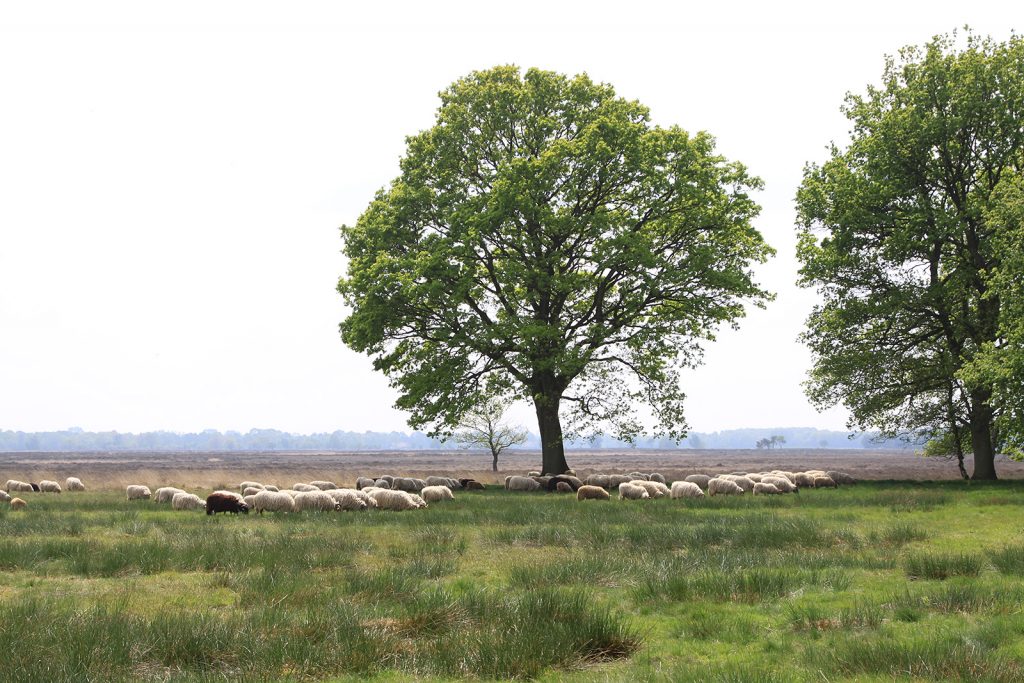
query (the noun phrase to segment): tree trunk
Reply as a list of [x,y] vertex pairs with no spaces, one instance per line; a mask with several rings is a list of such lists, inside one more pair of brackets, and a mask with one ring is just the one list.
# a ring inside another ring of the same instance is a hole
[[995,451],[992,436],[992,427],[993,419],[992,410],[988,404],[988,396],[972,394],[972,405],[973,409],[970,421],[971,440],[974,459],[974,471],[971,479],[978,480],[997,480],[994,463]]
[[492,470],[497,473],[498,469],[498,460],[499,452],[492,450],[492,454],[493,458],[492,465]]
[[542,452],[542,474],[561,474],[569,469],[565,459],[562,432],[559,415],[560,396],[545,396],[539,393],[535,398],[535,405],[538,421]]

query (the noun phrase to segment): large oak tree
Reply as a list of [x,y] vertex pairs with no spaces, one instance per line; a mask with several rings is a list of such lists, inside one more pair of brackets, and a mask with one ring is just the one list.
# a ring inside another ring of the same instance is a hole
[[797,199],[800,221],[801,284],[818,289],[824,301],[811,314],[804,338],[815,358],[808,386],[810,396],[821,405],[844,404],[851,412],[851,426],[880,429],[887,434],[917,434],[968,446],[974,456],[974,479],[995,479],[994,457],[1001,444],[998,403],[993,400],[994,384],[983,372],[966,374],[983,348],[1001,345],[1000,310],[1004,303],[991,281],[1006,254],[1005,244],[996,239],[992,213],[1002,179],[1020,170],[1024,159],[1024,41],[1015,36],[1003,44],[969,34],[962,43],[955,34],[937,37],[922,48],[910,47],[887,61],[880,87],[870,87],[865,95],[849,95],[844,110],[853,125],[848,147],[833,147],[827,163],[808,166]]
[[445,437],[473,407],[495,395],[530,401],[536,409],[545,472],[564,472],[563,418],[576,434],[604,430],[628,440],[643,428],[635,405],[647,404],[657,431],[680,439],[686,432],[678,370],[699,362],[701,341],[711,339],[716,326],[742,316],[745,301],[760,305],[769,296],[753,282],[750,266],[773,253],[750,223],[760,209],[747,193],[761,184],[741,165],[716,155],[711,135],[652,125],[645,106],[616,96],[611,86],[540,70],[505,66],[470,74],[443,92],[435,126],[408,138],[400,176],[379,193],[354,225],[341,228],[349,270],[337,285],[352,313],[340,324],[344,342],[369,356],[400,392],[396,406],[411,413],[410,425]]

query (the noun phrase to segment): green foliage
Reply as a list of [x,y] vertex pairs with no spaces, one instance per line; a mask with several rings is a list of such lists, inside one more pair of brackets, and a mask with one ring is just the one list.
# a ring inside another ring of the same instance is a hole
[[904,566],[907,577],[914,579],[933,579],[942,580],[954,576],[977,576],[982,568],[983,561],[980,556],[972,554],[939,554],[915,553],[906,558]]
[[1008,253],[1007,245],[995,239],[997,223],[990,214],[1000,201],[999,183],[1024,165],[1024,40],[1015,35],[1003,44],[968,34],[964,48],[958,50],[956,35],[937,37],[922,48],[910,47],[887,61],[880,87],[869,87],[865,95],[849,95],[844,110],[853,125],[848,148],[833,147],[828,162],[808,165],[798,194],[800,285],[816,288],[824,300],[811,314],[803,339],[813,352],[814,364],[806,390],[819,407],[843,403],[851,411],[851,424],[876,427],[888,434],[938,435],[970,428],[977,477],[995,477],[992,456],[1000,441],[995,427],[1000,405],[992,400],[993,380],[984,372],[962,373],[984,349],[999,341],[1000,292],[990,282]]
[[[760,209],[748,194],[762,184],[743,167],[716,154],[711,135],[651,125],[647,108],[582,75],[571,78],[547,71],[504,66],[470,74],[442,92],[436,126],[408,138],[400,176],[378,194],[355,224],[341,228],[349,270],[337,285],[352,313],[340,324],[343,341],[353,349],[366,353],[401,393],[396,406],[410,412],[413,427],[429,426],[434,434],[447,435],[473,407],[495,393],[534,402],[558,420],[558,407],[564,403],[575,432],[593,432],[600,424],[624,439],[636,437],[641,427],[632,409],[638,402],[651,406],[661,432],[680,438],[686,433],[678,371],[699,361],[701,341],[711,339],[716,326],[741,317],[745,300],[760,305],[769,296],[753,282],[750,266],[773,253],[750,223]],[[540,421],[542,439],[561,439],[561,428]]]

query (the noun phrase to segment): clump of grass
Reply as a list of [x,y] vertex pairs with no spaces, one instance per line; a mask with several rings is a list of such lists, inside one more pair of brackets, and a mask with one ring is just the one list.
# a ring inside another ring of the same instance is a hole
[[890,597],[889,602],[898,613],[919,614],[923,611],[933,611],[950,614],[955,613],[973,613],[989,610],[1006,610],[1019,603],[1022,596],[1021,588],[1007,589],[970,583],[958,582],[928,590],[912,591],[908,589]]
[[983,564],[982,556],[971,554],[933,554],[917,553],[907,557],[904,562],[905,574],[912,579],[931,579],[942,580],[955,576],[977,576],[981,571]]
[[918,525],[906,522],[897,522],[880,530],[871,530],[868,535],[868,540],[874,544],[881,544],[899,547],[911,542],[925,540],[928,534]]
[[817,631],[825,631],[839,629],[874,629],[881,625],[884,615],[882,607],[876,603],[860,600],[850,606],[844,607],[837,611],[828,611],[817,603],[807,601],[789,605],[787,609],[789,620],[796,630]]
[[1017,576],[1024,576],[1024,545],[1018,545],[1014,546],[1009,546],[997,551],[989,552],[989,558],[994,567],[1002,574]]
[[706,599],[715,599],[742,602],[755,602],[784,596],[804,586],[819,586],[834,581],[840,584],[846,581],[840,573],[794,568],[755,568],[746,570],[704,571],[692,575],[680,573],[662,580],[649,578],[636,589],[639,599],[670,599],[678,601]]
[[569,584],[614,585],[616,579],[628,573],[622,562],[609,555],[586,555],[542,564],[513,566],[509,573],[509,582],[511,586],[528,589]]

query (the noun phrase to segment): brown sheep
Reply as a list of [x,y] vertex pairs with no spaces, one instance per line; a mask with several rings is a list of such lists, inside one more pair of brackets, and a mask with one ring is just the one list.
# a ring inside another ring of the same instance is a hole
[[559,481],[556,485],[556,492],[561,493],[569,493],[573,492],[572,486],[566,482]]
[[249,508],[244,502],[235,496],[224,493],[215,492],[209,495],[206,500],[206,515],[212,515],[219,512],[236,514],[240,512],[244,514],[248,514]]
[[10,503],[11,509],[14,510],[22,510],[27,507],[27,503],[23,499],[19,498],[13,498]]
[[813,484],[814,488],[837,488],[837,485],[835,481],[829,477],[825,476],[821,476],[813,478]]
[[610,500],[610,494],[602,487],[590,485],[584,485],[577,490],[577,501],[590,500]]

